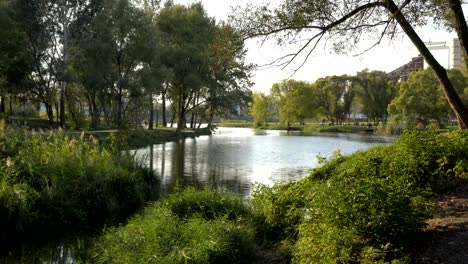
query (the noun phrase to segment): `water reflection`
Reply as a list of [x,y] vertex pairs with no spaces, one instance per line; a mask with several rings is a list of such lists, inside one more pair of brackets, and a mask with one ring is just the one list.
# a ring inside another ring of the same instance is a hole
[[249,197],[253,183],[261,183],[270,185],[278,181],[296,181],[307,175],[317,164],[317,155],[331,156],[334,151],[339,149],[344,155],[379,144],[391,142],[394,138],[373,135],[357,134],[322,133],[318,134],[297,132],[258,130],[242,128],[219,128],[214,135],[156,145],[137,150],[136,154],[149,166],[161,175],[163,191],[168,192],[175,188],[189,185],[194,186],[208,185],[212,187],[220,187]]

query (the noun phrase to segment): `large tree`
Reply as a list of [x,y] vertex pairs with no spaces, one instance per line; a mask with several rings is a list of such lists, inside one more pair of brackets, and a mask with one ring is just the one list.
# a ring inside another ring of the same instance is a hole
[[213,38],[215,26],[214,21],[206,15],[206,13],[201,4],[197,3],[189,6],[175,5],[168,4],[160,12],[157,24],[161,33],[163,49],[162,61],[163,65],[171,71],[171,78],[168,92],[172,100],[177,117],[177,133],[180,134],[181,130],[185,127],[187,114],[197,106],[193,101],[204,87],[209,79],[209,48]]
[[374,125],[378,123],[378,121],[386,122],[388,117],[387,107],[396,95],[397,95],[399,87],[396,80],[390,79],[385,72],[379,71],[373,71],[363,70],[365,71],[358,72],[355,79],[357,86],[356,92],[360,102],[361,110],[369,119],[374,121]]
[[314,93],[317,97],[317,102],[326,116],[332,124],[343,122],[346,118],[350,116],[352,109],[352,105],[355,95],[353,81],[355,79],[347,75],[343,75],[339,76],[330,76],[318,79],[312,86]]
[[251,100],[251,92],[249,89],[251,85],[250,78],[250,73],[253,68],[253,65],[245,63],[245,57],[246,51],[243,40],[237,31],[230,26],[224,23],[220,23],[216,25],[212,42],[209,51],[209,80],[207,84],[208,88],[206,99],[208,106],[208,122],[210,127],[213,120],[214,114],[228,116],[240,108],[245,109]]
[[[465,58],[465,64],[468,64],[468,28],[460,0],[434,0],[430,1],[420,0],[344,0],[340,1],[318,0],[282,0],[279,5],[249,6],[243,9],[243,15],[237,15],[234,21],[245,33],[246,37],[271,36],[276,36],[280,43],[295,42],[302,45],[297,51],[280,58],[279,64],[286,65],[304,53],[306,61],[320,41],[326,39],[330,41],[338,51],[343,51],[348,47],[352,47],[359,42],[365,34],[375,36],[375,45],[379,44],[385,36],[393,37],[400,29],[408,36],[425,60],[433,69],[439,81],[442,85],[445,96],[450,106],[458,118],[460,128],[468,129],[468,109],[463,103],[459,95],[448,77],[447,72],[434,57],[414,29],[414,26],[424,25],[433,18],[440,20],[451,29],[457,32]],[[297,38],[303,32],[308,36],[305,40]]]
[[253,118],[253,122],[255,127],[259,127],[267,125],[267,118],[269,114],[269,102],[268,98],[265,94],[261,93],[255,93],[254,92],[252,101],[250,105],[249,112],[250,116]]
[[302,125],[306,118],[312,117],[317,114],[318,104],[310,83],[292,80],[286,80],[279,83],[274,84],[270,90],[270,96],[278,111],[280,122],[285,123],[289,129],[292,122],[298,122]]

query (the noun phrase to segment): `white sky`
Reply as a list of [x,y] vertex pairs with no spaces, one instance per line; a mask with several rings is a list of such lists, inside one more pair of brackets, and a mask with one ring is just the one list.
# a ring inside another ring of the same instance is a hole
[[[334,75],[348,74],[353,75],[357,72],[366,68],[373,70],[391,71],[410,61],[412,57],[416,57],[418,53],[410,41],[405,35],[402,35],[392,42],[384,41],[378,46],[360,56],[331,54],[322,47],[315,50],[312,55],[303,67],[290,78],[312,82],[319,78]],[[292,46],[277,47],[272,41],[261,46],[257,40],[249,40],[246,44],[248,51],[246,58],[247,62],[263,65],[269,63],[283,54],[294,51]],[[180,4],[189,4],[195,2],[201,2],[209,15],[219,20],[226,20],[231,10],[231,6],[246,3],[260,3],[263,1],[253,0],[203,0],[199,1],[193,0],[176,0],[175,3]],[[254,71],[253,81],[255,84],[251,90],[268,93],[273,84],[291,76],[292,67],[283,70],[278,67],[268,69]],[[417,28],[416,31],[424,41],[445,41],[449,38],[455,37],[454,33],[449,33],[427,27],[425,28]],[[370,46],[366,42],[359,47],[363,50]]]

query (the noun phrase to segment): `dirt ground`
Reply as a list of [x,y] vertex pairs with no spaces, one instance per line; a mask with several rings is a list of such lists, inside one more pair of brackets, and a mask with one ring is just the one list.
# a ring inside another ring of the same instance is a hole
[[468,184],[464,184],[451,192],[439,197],[436,201],[440,207],[434,217],[428,221],[428,225],[423,232],[420,233],[415,240],[414,251],[414,255],[416,259],[416,263],[425,264],[468,264]]

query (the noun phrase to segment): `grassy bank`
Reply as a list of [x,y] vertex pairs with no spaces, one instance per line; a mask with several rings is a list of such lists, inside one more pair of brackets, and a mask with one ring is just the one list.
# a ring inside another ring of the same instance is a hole
[[62,133],[36,134],[9,129],[0,131],[0,241],[11,241],[15,239],[29,238],[45,234],[49,237],[76,230],[82,231],[118,222],[132,214],[147,201],[157,197],[158,181],[153,172],[136,164],[132,157],[120,151],[120,149],[110,142],[104,147],[91,138],[70,137]]
[[108,229],[100,240],[94,255],[98,263],[125,263],[131,260],[159,263],[225,263],[255,263],[254,244],[270,245],[275,251],[296,263],[411,263],[408,247],[412,243],[413,235],[425,226],[425,220],[431,216],[434,206],[431,200],[434,194],[441,193],[458,185],[468,179],[468,133],[460,131],[443,134],[437,134],[424,131],[414,131],[406,133],[392,145],[380,146],[348,156],[339,155],[323,164],[304,179],[296,183],[278,184],[273,187],[259,185],[254,192],[252,202],[246,205],[240,199],[224,193],[190,190],[173,195],[148,207],[142,216],[136,216],[124,227]]
[[136,216],[125,226],[106,230],[96,247],[94,261],[98,263],[246,263],[252,263],[255,257],[254,236],[254,230],[252,225],[249,221],[251,213],[250,208],[244,204],[241,198],[227,193],[206,191],[196,191],[192,189],[188,189],[183,192],[171,195],[160,201],[148,206],[142,216]]
[[259,186],[254,194],[253,203],[254,212],[262,222],[260,226],[264,237],[275,244],[278,250],[290,255],[294,263],[384,263],[391,261],[403,263],[410,262],[412,258],[406,254],[413,235],[425,225],[425,221],[431,214],[433,206],[430,200],[431,195],[450,189],[467,180],[468,156],[468,133],[459,131],[448,134],[437,134],[415,131],[406,133],[393,145],[376,147],[366,151],[358,152],[350,156],[338,156],[312,172],[308,177],[298,182],[273,187]]
[[[289,130],[298,131],[319,133],[323,132],[350,133],[364,133],[373,132],[375,128],[368,128],[367,126],[345,125],[336,125],[328,126],[330,125],[311,124],[307,124],[302,126],[293,126],[289,127]],[[250,128],[255,128],[253,123],[249,122],[230,122],[221,122],[216,125],[219,127],[227,127]],[[288,130],[288,127],[286,125],[278,123],[269,123],[261,127],[257,127],[257,129],[272,130]]]

